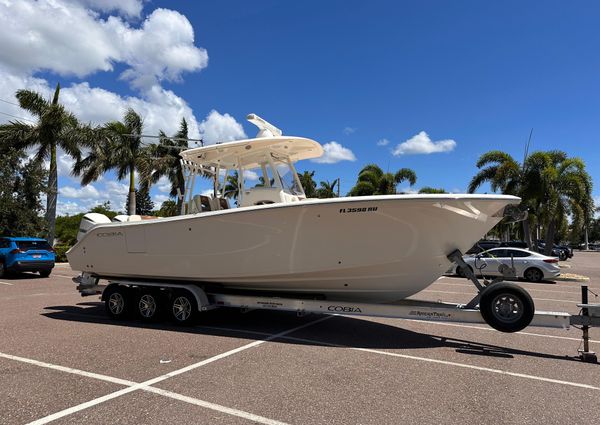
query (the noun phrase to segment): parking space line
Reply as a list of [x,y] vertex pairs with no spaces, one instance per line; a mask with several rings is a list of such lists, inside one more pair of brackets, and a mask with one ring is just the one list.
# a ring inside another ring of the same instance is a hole
[[250,420],[258,423],[269,425],[286,425],[286,423],[267,418],[243,411],[216,404],[180,394],[154,387],[145,387],[144,390],[153,393],[206,408],[220,412]]
[[[450,294],[469,295],[473,296],[476,294],[472,292],[461,292],[443,291],[437,290],[425,289],[420,292],[430,292],[437,293]],[[565,300],[557,299],[553,299],[543,298],[531,297],[534,299],[532,300],[547,301],[565,302],[568,303],[577,304],[581,302],[579,301]]]
[[[137,390],[143,390],[152,385],[170,378],[203,366],[265,343],[329,319],[335,316],[325,316],[318,319],[279,333],[270,336],[262,340],[252,342],[241,347],[236,348],[185,367],[146,381],[88,401],[71,407],[39,419],[30,423],[30,425],[42,425],[61,418],[78,412]],[[266,423],[274,423],[272,422],[263,422]]]
[[15,284],[7,282],[0,281],[0,284],[12,286]]
[[[144,386],[139,389],[167,397],[210,409],[251,420],[260,423],[270,425],[282,425],[284,423],[266,418],[250,413],[212,403],[158,388],[148,386]],[[108,382],[129,387],[139,386],[140,384],[135,382],[109,376],[86,371],[53,364],[36,360],[8,354],[0,352],[0,357],[3,358],[54,370],[90,378]]]
[[21,362],[46,368],[68,373],[104,381],[125,386],[131,386],[137,384],[134,382],[100,374],[53,364],[4,353],[0,352],[0,358],[3,358]]
[[[446,326],[465,328],[486,331],[499,332],[493,328],[482,326],[466,325],[436,321],[427,321],[415,319],[397,319],[404,321],[421,323],[430,325],[431,324]],[[559,339],[577,342],[581,342],[581,338],[568,337],[535,333],[519,331],[514,334],[529,336],[539,337],[553,339]],[[203,328],[215,330],[220,330],[232,332],[261,335],[272,335],[268,333],[246,330],[243,329],[227,328],[215,326],[200,326]],[[590,339],[588,342],[598,344],[600,341]]]
[[[552,293],[566,294],[573,295],[580,295],[581,293],[582,292],[564,291],[552,290],[536,288],[531,288],[527,287],[526,290],[529,291],[543,292]],[[441,282],[436,282],[434,284],[439,285],[454,286],[467,287],[471,287],[474,285],[470,284],[451,283]],[[516,284],[520,285],[525,283],[527,282],[519,282]]]
[[402,354],[366,348],[345,346],[343,345],[308,339],[294,337],[284,336],[279,339],[309,343],[310,344],[318,344],[364,352],[412,360],[445,365],[504,375],[520,378],[545,382],[591,390],[600,391],[600,387],[586,384],[543,377],[535,375],[526,374],[504,370],[478,366],[468,364],[417,356]]
[[72,278],[77,276],[75,275],[70,275],[72,276],[58,274],[54,273],[51,275],[54,277],[59,277],[72,279]]

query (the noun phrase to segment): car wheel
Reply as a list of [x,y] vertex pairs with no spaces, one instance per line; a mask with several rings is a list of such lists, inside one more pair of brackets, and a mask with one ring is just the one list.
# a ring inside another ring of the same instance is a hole
[[130,314],[130,292],[128,288],[113,284],[105,289],[103,296],[105,303],[105,310],[109,317],[116,319],[124,319]]
[[6,273],[5,266],[4,268],[4,263],[2,262],[0,262],[0,278],[4,277]]
[[178,324],[185,325],[191,324],[194,320],[198,312],[198,308],[196,300],[192,293],[187,290],[178,290],[173,293],[170,304],[169,313],[171,320]]
[[152,291],[142,290],[136,299],[136,308],[138,317],[145,321],[152,321],[158,318],[161,310],[160,299],[157,293]]
[[559,260],[563,261],[567,260],[567,254],[563,251],[562,250],[559,254]]
[[482,316],[486,323],[495,329],[504,332],[517,332],[523,329],[530,324],[533,318],[535,311],[534,303],[530,295],[522,288],[515,284],[505,282],[501,282],[490,285],[481,292],[480,301],[480,311]]
[[51,270],[40,270],[39,273],[41,277],[46,278],[50,276],[51,272]]
[[524,279],[530,282],[541,282],[543,278],[543,274],[540,269],[534,268],[530,268],[524,271]]

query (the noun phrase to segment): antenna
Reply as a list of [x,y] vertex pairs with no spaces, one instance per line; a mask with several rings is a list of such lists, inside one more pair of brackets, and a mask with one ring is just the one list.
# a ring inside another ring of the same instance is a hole
[[523,170],[525,167],[525,162],[528,156],[528,153],[532,137],[533,128],[531,128],[530,133],[527,144],[526,144],[524,156],[523,163]]
[[247,120],[259,128],[259,131],[256,137],[258,138],[265,137],[276,137],[282,135],[282,130],[276,127],[262,118],[255,114],[247,114]]

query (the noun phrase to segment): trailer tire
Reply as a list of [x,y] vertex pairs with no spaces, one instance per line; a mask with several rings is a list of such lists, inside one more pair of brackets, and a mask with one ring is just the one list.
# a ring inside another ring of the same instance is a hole
[[488,325],[497,330],[508,333],[517,332],[528,326],[532,321],[535,311],[534,303],[527,291],[515,284],[504,282],[499,282],[491,285],[485,288],[480,295],[480,311],[483,318]]
[[177,324],[184,325],[188,325],[193,323],[197,315],[198,307],[195,297],[190,291],[184,289],[180,289],[173,292],[169,305],[169,313],[171,320]]
[[130,291],[128,288],[114,284],[112,284],[105,289],[102,297],[105,303],[105,310],[108,316],[113,319],[124,319],[128,317],[130,313],[131,296]]
[[135,299],[135,308],[138,318],[144,321],[151,322],[157,320],[160,316],[162,308],[160,296],[157,291],[145,289],[141,289],[138,293]]

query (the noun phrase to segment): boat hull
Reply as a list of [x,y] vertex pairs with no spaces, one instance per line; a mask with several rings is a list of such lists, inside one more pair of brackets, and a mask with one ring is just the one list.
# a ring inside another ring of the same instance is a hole
[[466,251],[501,219],[505,206],[518,203],[520,198],[497,195],[396,195],[326,200],[309,200],[297,203],[234,209],[149,221],[105,224],[94,227],[67,254],[71,267],[104,278],[150,279],[212,283],[230,288],[276,292],[288,291],[323,295],[331,299],[375,301],[391,301],[405,298],[426,288],[448,269],[449,262],[446,256],[455,249]]

